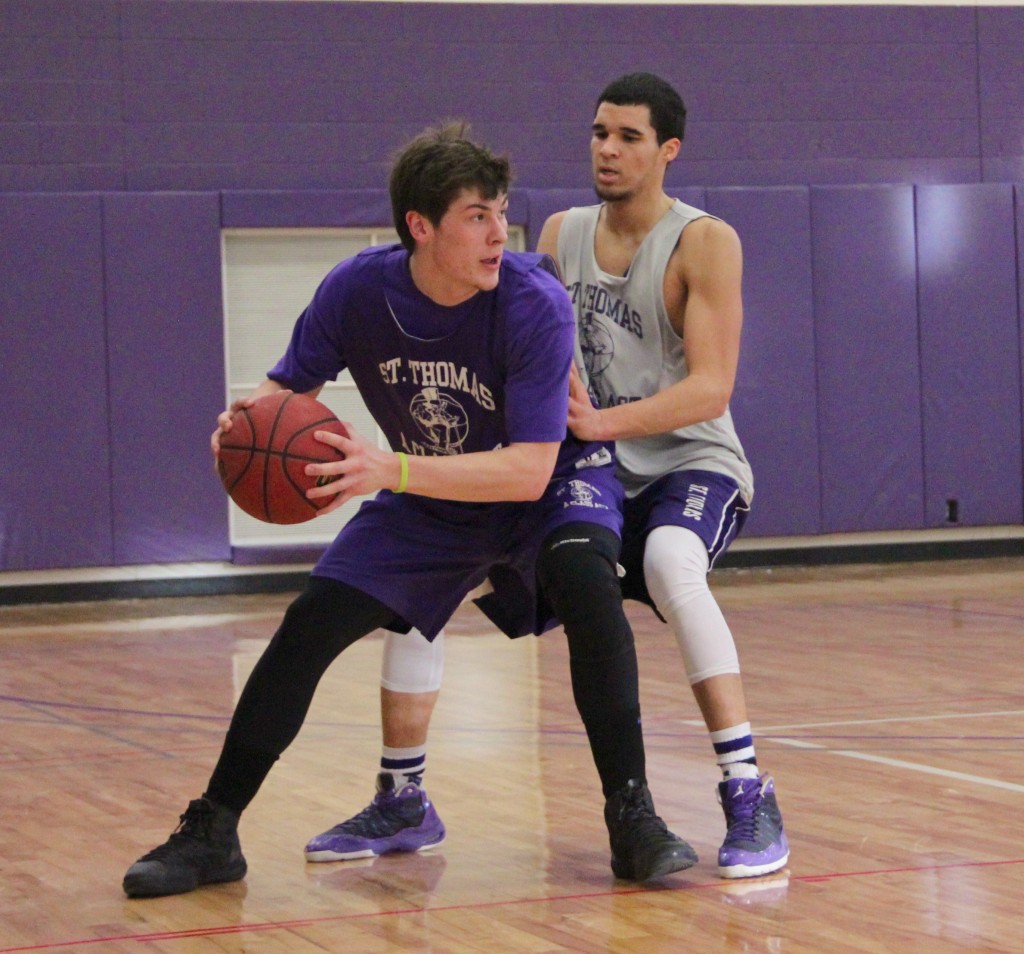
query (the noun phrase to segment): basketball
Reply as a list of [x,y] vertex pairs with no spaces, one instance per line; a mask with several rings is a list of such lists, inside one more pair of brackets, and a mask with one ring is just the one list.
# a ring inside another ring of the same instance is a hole
[[221,435],[218,468],[222,483],[233,501],[246,513],[262,521],[277,524],[295,524],[310,520],[333,501],[333,496],[310,500],[305,495],[307,490],[329,478],[308,476],[304,470],[308,464],[335,461],[345,457],[338,449],[314,439],[315,430],[324,430],[347,437],[347,429],[329,408],[309,396],[288,392],[279,392],[261,398],[252,405],[233,414],[231,431]]

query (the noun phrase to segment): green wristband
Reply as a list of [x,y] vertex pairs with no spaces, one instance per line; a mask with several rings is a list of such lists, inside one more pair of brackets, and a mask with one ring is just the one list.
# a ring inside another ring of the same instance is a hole
[[396,452],[400,462],[400,478],[395,493],[404,493],[408,484],[409,468],[407,455],[403,452]]

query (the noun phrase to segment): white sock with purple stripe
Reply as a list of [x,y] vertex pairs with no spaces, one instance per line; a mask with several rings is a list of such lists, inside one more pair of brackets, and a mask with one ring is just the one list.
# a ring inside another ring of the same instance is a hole
[[756,763],[756,758],[750,722],[746,722],[735,726],[711,732],[710,735],[718,764],[722,770],[724,778],[757,778],[759,775]]
[[393,748],[385,746],[382,749],[381,765],[380,770],[382,774],[390,774],[394,780],[396,793],[410,783],[422,787],[422,778],[425,771],[426,745],[407,748]]

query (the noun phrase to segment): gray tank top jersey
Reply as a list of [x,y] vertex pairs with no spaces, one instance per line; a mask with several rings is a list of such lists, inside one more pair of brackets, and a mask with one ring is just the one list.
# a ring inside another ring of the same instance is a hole
[[[669,323],[663,292],[663,278],[668,261],[685,226],[708,214],[677,200],[643,240],[625,277],[608,274],[600,269],[594,255],[595,232],[601,205],[573,208],[565,215],[559,232],[558,255],[562,274],[575,279],[568,284],[578,323],[577,360],[588,374],[590,388],[602,408],[647,397],[687,376],[682,340]],[[663,474],[683,469],[703,469],[735,478],[748,505],[753,498],[753,477],[728,409],[721,417],[667,433],[617,442],[617,451],[621,476],[628,496],[633,497]]]

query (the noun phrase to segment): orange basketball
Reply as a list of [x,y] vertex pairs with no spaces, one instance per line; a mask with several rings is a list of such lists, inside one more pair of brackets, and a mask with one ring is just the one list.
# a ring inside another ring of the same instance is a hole
[[250,407],[241,409],[232,417],[232,429],[221,437],[218,468],[223,485],[234,502],[246,513],[260,520],[275,524],[295,524],[309,520],[334,500],[333,496],[310,500],[305,495],[307,490],[329,478],[307,476],[305,465],[343,459],[344,455],[336,448],[316,440],[313,435],[316,430],[325,430],[347,437],[348,431],[330,409],[311,397],[290,392],[279,392],[260,399]]

